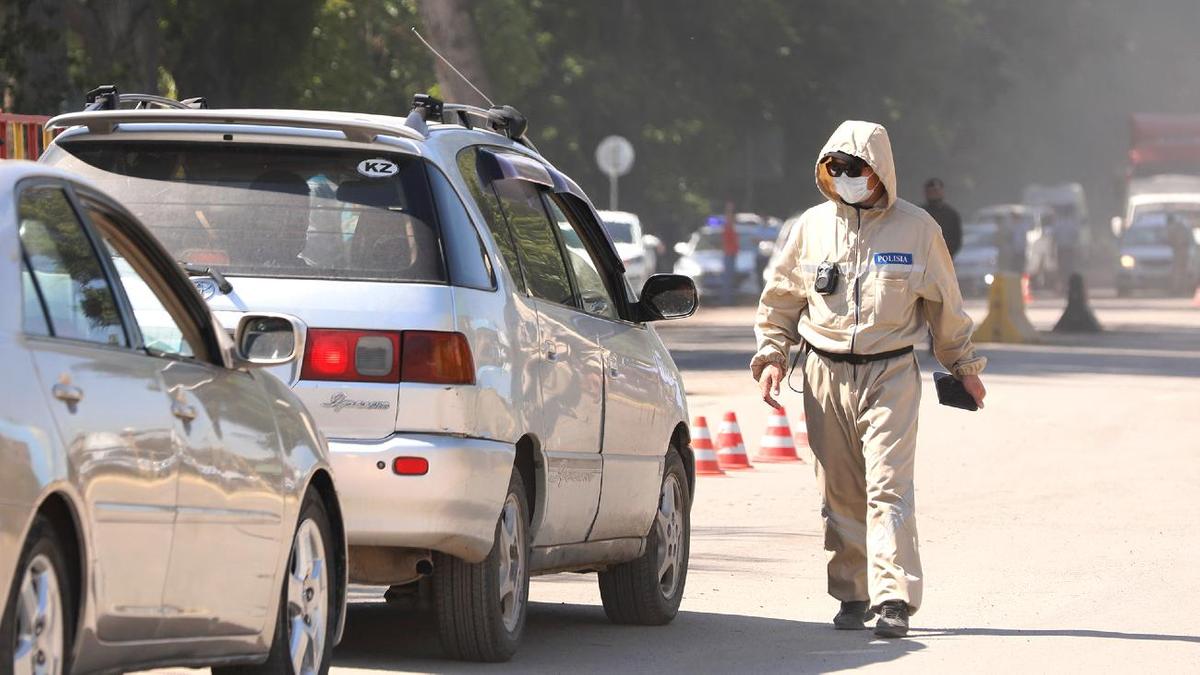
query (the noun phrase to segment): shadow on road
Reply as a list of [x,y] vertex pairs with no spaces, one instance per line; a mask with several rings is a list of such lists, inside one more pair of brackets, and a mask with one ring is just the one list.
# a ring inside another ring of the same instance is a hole
[[378,602],[351,604],[345,639],[335,652],[333,665],[386,671],[522,673],[527,672],[741,672],[764,673],[831,672],[890,662],[926,647],[923,640],[969,636],[1003,638],[1069,638],[1200,643],[1200,637],[1078,629],[915,628],[908,639],[893,641],[874,640],[869,632],[838,632],[825,623],[683,611],[671,625],[659,627],[616,626],[608,622],[601,607],[591,605],[531,603],[523,647],[510,664],[488,665],[455,662],[443,656],[431,613],[397,610]]
[[931,628],[927,629],[913,629],[911,635],[917,638],[929,638],[947,636],[1016,637],[1020,638],[1035,637],[1063,637],[1097,639],[1115,639],[1122,640],[1179,642],[1200,644],[1200,636],[1136,633],[1081,629],[1027,629],[971,628]]
[[500,673],[531,672],[740,672],[763,673],[829,672],[888,662],[925,647],[919,640],[886,641],[872,640],[869,632],[835,632],[828,624],[756,617],[682,611],[671,625],[658,627],[617,626],[608,622],[601,607],[588,605],[532,603],[522,647],[511,664],[483,665],[450,661],[442,655],[432,614],[396,611],[382,603],[352,604],[344,640],[335,653],[333,666],[369,668],[385,671],[476,672]]

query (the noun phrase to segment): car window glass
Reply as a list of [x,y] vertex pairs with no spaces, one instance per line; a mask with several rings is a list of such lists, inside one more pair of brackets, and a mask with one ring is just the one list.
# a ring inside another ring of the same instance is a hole
[[364,150],[256,145],[134,141],[118,143],[65,143],[45,160],[85,176],[129,208],[177,259],[193,264],[215,266],[226,275],[405,282],[442,282],[446,279],[424,160],[416,156]]
[[530,292],[536,297],[563,305],[574,305],[574,298],[562,253],[554,227],[548,218],[538,190],[531,183],[515,180],[500,180],[493,184],[514,236]]
[[586,245],[580,232],[554,200],[546,199],[547,207],[552,218],[556,223],[566,248],[568,258],[575,276],[584,310],[590,313],[612,319],[618,319],[617,307],[607,287],[600,266]]
[[473,198],[484,217],[485,222],[500,252],[505,264],[513,278],[519,286],[524,286],[523,275],[513,239],[496,197],[489,187],[485,187],[479,179],[476,162],[477,148],[467,148],[460,152],[457,159],[461,174],[467,184]]
[[26,334],[46,336],[50,335],[49,326],[34,284],[32,274],[27,264],[22,260],[22,288],[23,310],[23,329]]
[[446,177],[438,170],[431,168],[429,173],[447,257],[451,284],[485,290],[495,288],[490,264],[478,233],[471,221],[465,207]]
[[[195,356],[195,351],[177,322],[168,311],[157,293],[147,281],[134,268],[103,231],[117,227],[108,215],[91,207],[86,207],[88,216],[101,232],[101,237],[122,285],[142,337],[144,348],[154,354],[164,354],[190,358]],[[101,227],[101,223],[109,224],[109,228]]]
[[34,188],[23,191],[19,203],[20,238],[32,270],[33,278],[48,310],[52,335],[59,337],[111,345],[128,346],[127,340],[111,287],[93,248],[64,191],[57,188]]

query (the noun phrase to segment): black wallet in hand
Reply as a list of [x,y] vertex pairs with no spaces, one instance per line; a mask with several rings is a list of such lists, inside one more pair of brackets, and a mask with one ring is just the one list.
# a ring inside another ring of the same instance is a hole
[[946,372],[934,372],[933,376],[938,398],[940,404],[972,411],[978,410],[978,406],[974,398],[965,388],[960,380]]

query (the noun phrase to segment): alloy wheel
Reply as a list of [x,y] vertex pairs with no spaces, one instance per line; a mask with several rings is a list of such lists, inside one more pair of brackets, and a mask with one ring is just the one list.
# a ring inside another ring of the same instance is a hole
[[328,562],[325,558],[325,546],[320,529],[315,521],[308,519],[303,522],[297,530],[292,551],[287,590],[287,610],[289,649],[289,655],[295,675],[316,675],[323,660],[329,615],[328,590]]
[[17,600],[16,617],[16,640],[14,645],[12,671],[16,675],[60,675],[63,669],[64,649],[63,601],[59,583],[54,566],[46,555],[40,553],[31,560],[24,571]]
[[526,567],[525,524],[517,496],[510,493],[507,498],[501,514],[498,543],[498,564],[500,604],[502,619],[506,630],[510,632],[516,629],[523,610],[522,590]]
[[672,599],[678,587],[683,566],[683,547],[684,527],[682,507],[683,503],[682,491],[677,477],[672,473],[667,475],[663,483],[658,510],[655,520],[658,540],[657,563],[659,589],[664,598]]

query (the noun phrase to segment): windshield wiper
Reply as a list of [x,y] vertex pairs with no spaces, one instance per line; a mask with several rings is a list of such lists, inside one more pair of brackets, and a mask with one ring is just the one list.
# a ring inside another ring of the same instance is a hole
[[218,290],[223,294],[228,295],[233,291],[233,286],[221,272],[210,266],[191,263],[184,261],[178,261],[185,272],[190,276],[209,276],[216,282]]

